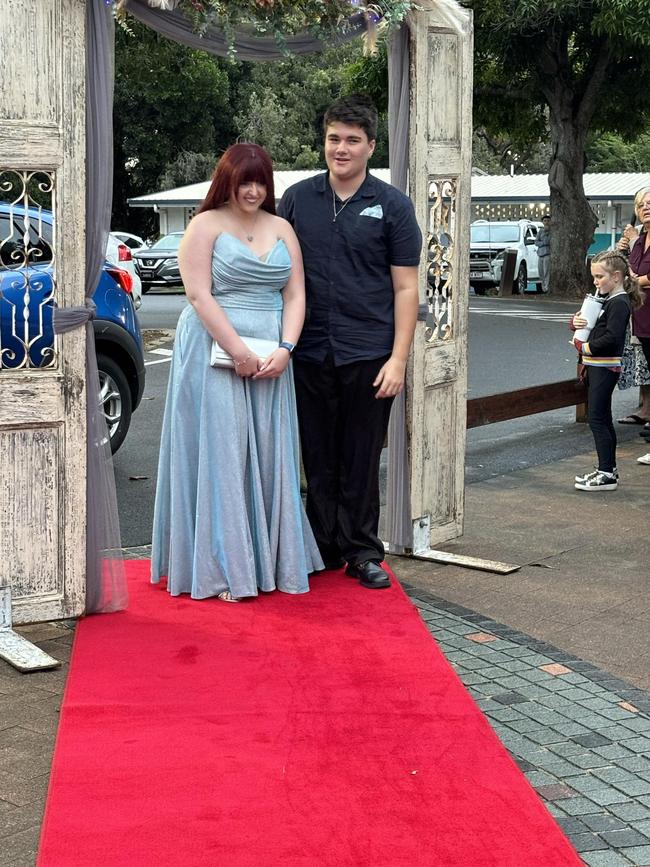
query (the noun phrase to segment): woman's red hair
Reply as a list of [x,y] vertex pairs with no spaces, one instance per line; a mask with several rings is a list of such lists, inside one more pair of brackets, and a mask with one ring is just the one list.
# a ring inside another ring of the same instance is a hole
[[232,193],[236,193],[240,186],[247,183],[256,182],[266,186],[267,196],[261,206],[266,212],[276,215],[272,163],[268,154],[261,146],[251,143],[237,143],[228,148],[217,163],[209,190],[197,213],[217,208],[228,202]]

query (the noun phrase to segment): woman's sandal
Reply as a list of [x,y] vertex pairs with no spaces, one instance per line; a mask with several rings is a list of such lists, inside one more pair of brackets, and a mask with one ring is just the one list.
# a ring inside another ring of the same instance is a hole
[[217,598],[222,601],[232,603],[236,603],[240,601],[238,598],[233,596],[229,590],[225,590],[218,594],[217,593]]
[[618,419],[617,422],[624,425],[643,425],[647,423],[648,419],[644,418],[639,415],[635,414],[631,414],[623,418]]

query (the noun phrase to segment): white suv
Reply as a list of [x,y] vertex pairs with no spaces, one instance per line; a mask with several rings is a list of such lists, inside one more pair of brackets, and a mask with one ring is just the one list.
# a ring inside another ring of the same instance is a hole
[[499,286],[505,250],[515,250],[517,254],[515,269],[515,280],[513,291],[519,294],[526,292],[530,283],[534,283],[537,291],[541,291],[541,283],[539,275],[537,250],[535,242],[541,223],[523,219],[516,221],[508,221],[492,222],[484,220],[473,221],[470,228],[470,283],[477,295],[484,295],[487,289]]
[[110,263],[115,265],[128,271],[132,279],[131,293],[136,311],[141,306],[142,298],[142,288],[140,278],[135,268],[135,265],[130,247],[124,243],[120,237],[114,233],[109,233],[105,257]]

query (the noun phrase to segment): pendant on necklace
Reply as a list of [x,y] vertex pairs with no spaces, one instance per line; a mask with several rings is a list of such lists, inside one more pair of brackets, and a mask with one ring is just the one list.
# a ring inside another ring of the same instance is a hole
[[250,235],[247,235],[246,237],[248,242],[252,242],[254,240],[254,236]]

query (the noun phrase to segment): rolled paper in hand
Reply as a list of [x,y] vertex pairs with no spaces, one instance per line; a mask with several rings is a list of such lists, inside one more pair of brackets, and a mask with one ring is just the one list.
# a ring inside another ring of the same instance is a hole
[[588,294],[585,298],[579,313],[580,317],[586,319],[588,323],[587,327],[582,328],[575,330],[574,338],[584,342],[588,340],[590,333],[600,314],[605,299],[594,295]]

